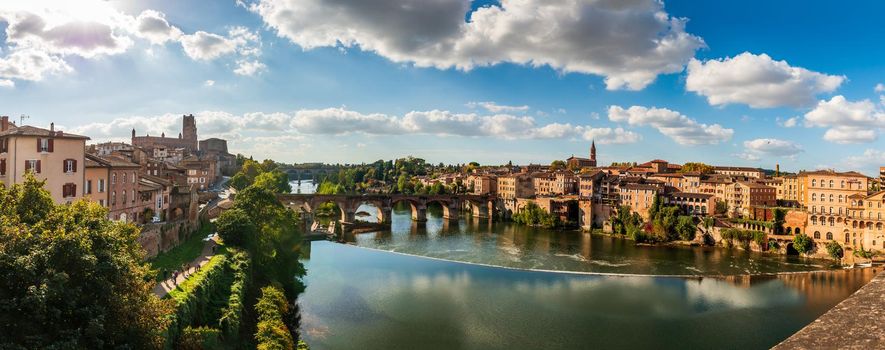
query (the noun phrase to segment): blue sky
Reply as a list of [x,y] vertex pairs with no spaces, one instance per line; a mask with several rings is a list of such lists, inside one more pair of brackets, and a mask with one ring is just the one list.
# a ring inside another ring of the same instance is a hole
[[885,163],[885,142],[880,135],[885,127],[885,86],[885,53],[885,30],[878,15],[885,12],[885,2],[860,0],[847,7],[830,2],[786,1],[556,1],[376,0],[116,1],[85,0],[77,2],[39,1],[0,4],[0,115],[30,115],[26,123],[39,126],[54,123],[97,140],[126,139],[134,126],[140,134],[178,134],[180,114],[196,113],[201,137],[228,137],[231,150],[288,162],[365,162],[414,154],[433,162],[542,163],[586,153],[591,139],[597,140],[600,162],[664,159],[773,168],[776,163],[788,171],[826,167],[872,173]]

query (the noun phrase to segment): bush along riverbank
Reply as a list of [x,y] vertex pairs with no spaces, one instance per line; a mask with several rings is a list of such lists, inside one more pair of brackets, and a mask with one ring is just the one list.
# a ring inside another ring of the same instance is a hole
[[[212,258],[210,262],[169,295],[176,306],[166,333],[166,349],[240,349],[247,348],[270,349],[308,349],[298,334],[300,318],[296,297],[305,290],[301,279],[306,272],[299,259],[302,242],[298,215],[277,201],[276,195],[282,189],[275,177],[267,175],[268,181],[255,181],[239,191],[232,208],[221,214],[214,224],[226,248],[225,252]],[[262,179],[262,174],[276,174],[272,161],[243,168],[257,173],[255,179]]]

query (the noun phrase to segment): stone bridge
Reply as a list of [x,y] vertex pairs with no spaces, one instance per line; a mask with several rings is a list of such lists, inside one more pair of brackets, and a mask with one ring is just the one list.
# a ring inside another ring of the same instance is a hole
[[428,205],[435,203],[441,205],[444,219],[457,220],[461,210],[469,210],[474,217],[485,218],[493,218],[499,212],[496,197],[488,195],[415,195],[393,194],[352,194],[332,195],[310,194],[281,194],[276,197],[286,206],[296,210],[301,210],[311,213],[322,204],[331,202],[337,204],[341,212],[340,221],[345,224],[354,222],[357,209],[363,204],[371,204],[377,209],[376,216],[379,223],[390,223],[392,210],[395,205],[402,202],[410,204],[412,220],[426,222],[426,213]]

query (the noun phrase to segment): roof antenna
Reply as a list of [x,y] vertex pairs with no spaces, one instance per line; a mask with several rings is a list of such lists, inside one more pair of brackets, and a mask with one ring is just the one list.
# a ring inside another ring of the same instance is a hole
[[20,121],[19,126],[23,126],[25,121],[23,120],[31,118],[28,115],[22,114],[20,116]]

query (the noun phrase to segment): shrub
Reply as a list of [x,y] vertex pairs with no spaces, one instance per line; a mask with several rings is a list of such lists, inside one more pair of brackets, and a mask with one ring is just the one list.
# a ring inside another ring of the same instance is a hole
[[276,287],[270,286],[261,289],[261,296],[255,306],[255,309],[258,316],[258,322],[255,336],[256,346],[260,350],[294,349],[295,345],[292,335],[283,321],[284,316],[288,313],[289,304],[282,290]]
[[221,348],[221,342],[220,338],[221,332],[217,329],[209,327],[192,327],[188,326],[183,331],[177,348],[180,350],[192,350],[215,349]]
[[231,257],[230,269],[233,271],[234,279],[231,285],[231,290],[227,306],[222,310],[219,324],[222,332],[227,340],[238,340],[241,327],[246,294],[249,284],[250,275],[248,254],[244,252],[235,252]]
[[172,300],[175,306],[175,312],[169,316],[170,323],[167,329],[166,338],[167,345],[177,344],[185,328],[191,325],[213,323],[217,321],[211,314],[211,303],[213,296],[222,293],[229,282],[225,277],[225,269],[226,255],[216,255],[207,262],[201,269],[179,285],[177,289],[170,292],[166,297]]
[[829,255],[831,257],[836,260],[840,260],[843,257],[844,253],[843,249],[841,245],[835,241],[831,241],[827,243],[826,248]]
[[804,233],[800,233],[799,235],[794,236],[793,242],[793,246],[799,253],[806,254],[810,252],[813,248],[814,243],[812,239]]

